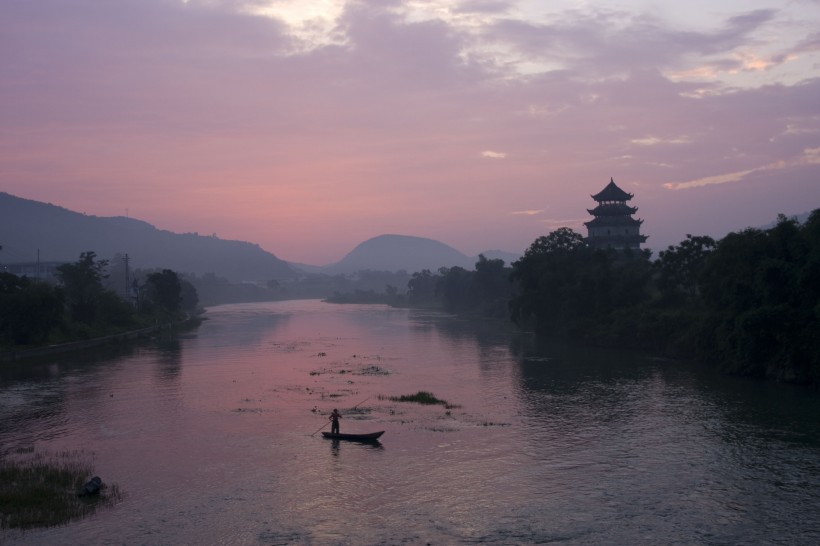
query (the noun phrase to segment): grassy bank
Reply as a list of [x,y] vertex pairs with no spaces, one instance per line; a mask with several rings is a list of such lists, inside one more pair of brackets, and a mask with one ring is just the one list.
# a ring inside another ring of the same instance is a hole
[[93,476],[92,457],[88,453],[73,451],[53,454],[45,453],[36,453],[32,450],[19,450],[0,459],[0,529],[27,529],[63,525],[86,516],[102,506],[110,506],[117,503],[121,497],[117,485],[103,485],[98,495],[80,496],[84,484]]

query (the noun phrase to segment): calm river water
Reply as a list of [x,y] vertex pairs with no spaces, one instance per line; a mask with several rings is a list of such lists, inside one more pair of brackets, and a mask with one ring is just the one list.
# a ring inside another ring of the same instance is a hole
[[[377,306],[337,306],[312,300],[213,307],[202,327],[175,340],[159,340],[109,354],[65,354],[48,363],[0,367],[0,447],[4,452],[33,447],[38,451],[84,450],[93,456],[95,472],[124,491],[121,503],[63,527],[0,534],[2,544],[252,545],[491,544],[820,544],[820,395],[804,389],[717,376],[677,362],[608,351],[537,345],[532,338],[434,313]],[[343,413],[342,432],[386,431],[378,445],[327,441],[317,434],[334,406]],[[388,399],[427,390],[453,406],[425,406]]]

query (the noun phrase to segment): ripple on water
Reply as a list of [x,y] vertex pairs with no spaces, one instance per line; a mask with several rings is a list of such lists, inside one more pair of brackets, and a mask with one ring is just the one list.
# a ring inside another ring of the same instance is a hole
[[[101,477],[118,484],[126,496],[120,506],[66,527],[0,536],[8,544],[104,543],[151,544],[667,544],[814,544],[820,542],[820,404],[789,392],[704,377],[686,368],[618,353],[524,348],[501,335],[435,314],[373,306],[333,306],[314,301],[222,306],[194,333],[172,345],[150,347],[89,362],[67,362],[36,377],[3,379],[0,385],[0,446],[25,443],[48,449],[93,448]],[[316,433],[332,406],[346,411],[358,405],[363,411],[346,414],[343,431],[387,430],[379,445],[327,441]],[[458,407],[400,405],[386,397],[428,390]],[[387,374],[331,373],[342,369],[356,371],[377,361]]]

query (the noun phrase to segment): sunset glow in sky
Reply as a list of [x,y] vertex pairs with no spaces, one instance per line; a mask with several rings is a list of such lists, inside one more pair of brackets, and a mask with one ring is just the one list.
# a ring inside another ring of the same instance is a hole
[[348,0],[5,0],[0,3],[0,191],[100,216],[132,216],[173,232],[193,232],[254,242],[285,260],[316,264],[332,263],[365,239],[388,233],[434,238],[472,255],[490,248],[522,253],[535,238],[563,225],[583,233],[592,199],[612,178],[632,194],[650,247],[656,251],[681,241],[687,233],[717,236],[820,207],[820,0],[654,1]]

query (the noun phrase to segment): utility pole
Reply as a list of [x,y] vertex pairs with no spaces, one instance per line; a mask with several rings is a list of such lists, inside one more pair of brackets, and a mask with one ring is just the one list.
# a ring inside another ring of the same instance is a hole
[[124,293],[127,302],[130,298],[130,289],[131,285],[129,275],[129,257],[127,253],[123,257],[125,264],[125,291]]

